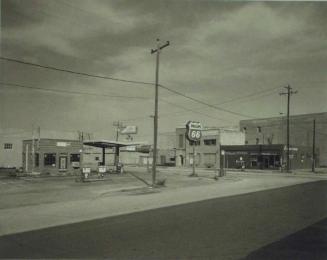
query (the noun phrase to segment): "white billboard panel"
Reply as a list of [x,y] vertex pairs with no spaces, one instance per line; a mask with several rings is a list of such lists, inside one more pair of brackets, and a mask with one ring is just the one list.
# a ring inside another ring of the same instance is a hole
[[126,126],[121,130],[120,134],[127,134],[125,135],[133,134],[137,134],[137,126]]

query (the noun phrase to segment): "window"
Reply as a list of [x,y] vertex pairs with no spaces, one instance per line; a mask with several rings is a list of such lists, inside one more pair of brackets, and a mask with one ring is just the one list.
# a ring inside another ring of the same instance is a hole
[[245,140],[245,144],[248,144],[248,140]]
[[216,145],[216,139],[207,139],[205,140],[204,141],[204,145]]
[[95,158],[95,161],[99,161],[99,157],[97,155]]
[[243,127],[243,132],[246,133],[247,129],[246,127]]
[[34,164],[35,162],[35,167],[39,167],[39,153],[35,153],[35,159]]
[[179,136],[179,148],[183,148],[184,146],[184,136],[185,135],[181,134]]
[[71,154],[70,157],[70,161],[73,162],[80,162],[80,154]]
[[200,145],[200,141],[190,141],[190,146],[194,146],[192,145],[199,146]]
[[4,143],[4,149],[12,149],[13,145],[12,143]]
[[44,155],[44,166],[55,166],[56,162],[56,154],[54,153],[47,153],[45,154]]
[[260,133],[261,133],[261,127],[259,125],[257,128],[257,132]]

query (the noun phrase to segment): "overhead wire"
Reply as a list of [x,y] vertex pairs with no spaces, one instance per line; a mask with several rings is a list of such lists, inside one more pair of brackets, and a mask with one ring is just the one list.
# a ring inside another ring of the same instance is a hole
[[[14,62],[26,65],[57,71],[75,74],[78,75],[90,77],[123,82],[144,85],[154,85],[154,83],[147,82],[141,81],[128,80],[114,77],[97,75],[83,72],[79,72],[71,70],[58,68],[53,66],[43,65],[31,62],[28,62],[16,59],[0,56],[0,59],[5,61]],[[161,84],[158,84],[158,86],[172,93],[176,94],[185,98],[217,110],[232,114],[243,117],[251,118],[255,118],[255,117],[236,112],[216,106],[190,96],[184,94],[178,91],[172,89],[168,87]]]
[[0,86],[1,85],[5,87],[8,86],[12,86],[21,88],[34,89],[41,91],[52,92],[63,93],[76,94],[85,95],[96,96],[114,98],[133,99],[149,99],[145,97],[135,96],[127,96],[112,94],[111,95],[105,94],[100,94],[87,92],[75,91],[66,90],[56,89],[40,88],[42,87],[29,86],[20,84],[16,84],[7,82],[0,82]]
[[24,61],[16,59],[0,56],[0,59],[3,60],[9,61],[36,67],[52,70],[56,71],[69,73],[77,75],[90,77],[95,78],[104,79],[129,83],[145,85],[154,85],[154,83],[139,81],[123,79],[114,77],[97,75],[83,72],[79,72],[67,69],[58,68],[53,66],[43,65],[31,62]]

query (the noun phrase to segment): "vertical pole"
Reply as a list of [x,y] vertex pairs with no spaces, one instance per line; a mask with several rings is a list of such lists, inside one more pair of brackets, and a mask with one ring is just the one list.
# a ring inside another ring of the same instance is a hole
[[316,157],[315,150],[315,123],[316,123],[314,118],[313,123],[313,135],[312,150],[312,172],[315,172]]
[[290,96],[297,93],[297,91],[292,91],[290,85],[288,85],[284,88],[288,89],[286,93],[280,93],[280,95],[287,95],[287,133],[286,138],[287,138],[286,160],[286,172],[290,172],[290,134]]
[[[116,146],[114,149],[115,152],[114,157],[114,165],[116,168],[117,170],[119,159],[119,157],[118,159],[119,153],[119,147]],[[116,126],[116,141],[120,140],[119,139],[119,131],[122,126],[122,123],[118,121],[115,121],[113,124],[113,126]],[[118,156],[117,155],[118,153]]]
[[120,123],[118,120],[116,127],[116,141],[118,141],[119,137],[119,131]]
[[102,147],[102,165],[105,166],[105,147]]
[[290,137],[290,128],[289,124],[290,106],[290,87],[288,84],[287,89],[287,146],[286,157],[287,155],[286,168],[287,172],[291,171],[290,170]]
[[31,171],[33,174],[35,162],[35,141],[34,130],[34,126],[33,124],[32,135],[32,162]]
[[153,153],[152,172],[152,184],[153,188],[155,186],[156,178],[156,171],[157,151],[157,144],[158,124],[158,101],[159,73],[159,60],[161,48],[162,49],[170,45],[169,41],[167,41],[165,45],[160,46],[160,41],[161,40],[157,39],[157,49],[153,50],[151,50],[151,54],[155,53],[156,51],[156,66],[155,93],[155,105],[154,124],[154,142]]
[[26,143],[25,150],[25,168],[26,172],[28,172],[29,158],[29,145],[30,144]]
[[224,152],[223,159],[223,175],[226,175],[225,162],[225,153],[227,152]]
[[156,61],[156,65],[155,84],[155,105],[154,124],[154,147],[153,152],[152,171],[152,186],[155,186],[156,178],[156,172],[157,152],[157,142],[158,122],[158,92],[159,72],[159,67],[160,47],[160,41],[161,40],[157,39],[157,46]]
[[38,130],[38,137],[37,150],[39,151],[40,140],[41,136],[41,130],[39,125]]
[[193,141],[193,159],[192,172],[192,176],[195,176],[196,175],[195,170],[195,141]]

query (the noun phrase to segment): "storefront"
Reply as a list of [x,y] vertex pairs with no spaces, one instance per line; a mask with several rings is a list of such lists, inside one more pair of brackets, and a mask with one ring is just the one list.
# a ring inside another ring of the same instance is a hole
[[80,141],[76,140],[52,139],[36,139],[32,140],[23,140],[23,152],[22,156],[24,172],[31,173],[49,175],[60,175],[79,174],[80,170],[80,166],[82,159],[83,145]]
[[[242,168],[242,166],[248,169],[270,169],[275,170],[280,169],[285,166],[286,160],[286,149],[285,145],[281,144],[274,144],[270,145],[239,145],[221,146],[221,155],[225,168]],[[311,157],[312,159],[310,148],[306,147],[290,147],[290,165],[291,169],[310,168],[312,162]]]

